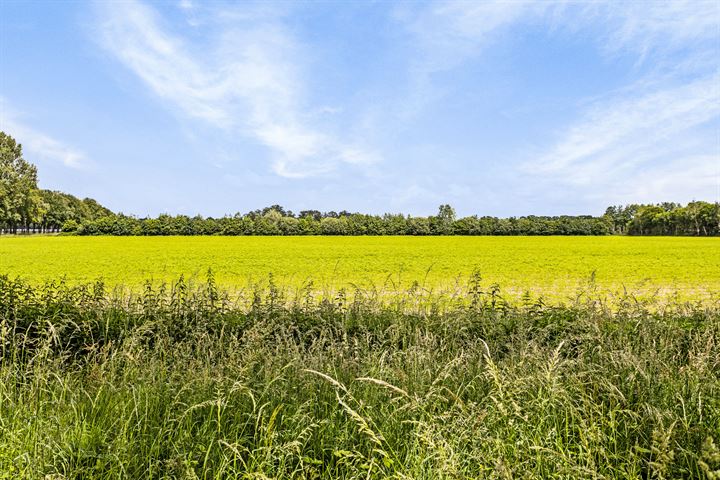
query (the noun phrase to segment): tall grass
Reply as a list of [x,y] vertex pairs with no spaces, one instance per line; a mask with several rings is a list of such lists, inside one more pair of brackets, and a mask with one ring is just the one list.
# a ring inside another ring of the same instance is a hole
[[501,478],[720,478],[720,307],[679,303],[652,308],[628,297],[609,306],[587,297],[567,306],[550,306],[528,298],[524,305],[508,305],[497,288],[487,288],[475,276],[461,295],[436,296],[415,288],[391,299],[361,291],[317,296],[311,287],[291,292],[270,282],[236,298],[218,290],[211,276],[206,284],[190,287],[182,279],[171,286],[147,286],[142,294],[108,290],[100,283],[69,287],[61,282],[35,287],[18,280],[0,276],[0,478],[92,479],[101,478],[343,478]]

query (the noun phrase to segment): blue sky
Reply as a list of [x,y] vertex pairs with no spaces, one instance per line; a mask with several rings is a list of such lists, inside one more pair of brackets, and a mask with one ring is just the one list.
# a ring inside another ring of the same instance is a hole
[[295,211],[306,209],[433,214],[440,203],[451,203],[459,213],[497,215],[602,213],[607,205],[634,202],[720,200],[720,2],[479,2],[203,2],[191,0],[156,2],[4,2],[0,3],[0,127],[24,143],[25,157],[39,166],[40,186],[95,198],[115,211],[143,215],[166,212],[217,216],[279,203]]

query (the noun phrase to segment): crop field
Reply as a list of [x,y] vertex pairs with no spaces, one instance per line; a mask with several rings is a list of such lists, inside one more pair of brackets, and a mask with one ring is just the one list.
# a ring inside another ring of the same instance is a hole
[[704,299],[720,291],[720,241],[716,238],[645,237],[60,237],[0,237],[0,272],[38,283],[65,277],[68,283],[90,282],[102,278],[107,285],[142,286],[146,280],[173,282],[183,275],[189,281],[204,282],[208,269],[213,270],[217,283],[227,289],[246,287],[273,275],[276,282],[288,286],[301,286],[312,280],[317,289],[336,289],[353,285],[380,288],[386,291],[403,291],[416,281],[427,289],[451,289],[478,270],[486,284],[496,283],[510,296],[518,296],[527,291],[550,299],[564,299],[587,287],[591,280],[599,290],[614,293],[626,291],[641,294],[666,296],[678,294],[682,299]]
[[716,238],[618,237],[132,237],[0,237],[0,479],[477,479],[625,479],[720,478],[720,241]]

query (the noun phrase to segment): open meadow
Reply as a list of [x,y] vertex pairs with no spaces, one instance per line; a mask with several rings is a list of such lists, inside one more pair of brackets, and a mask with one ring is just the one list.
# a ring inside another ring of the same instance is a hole
[[141,237],[6,236],[0,239],[0,479],[250,479],[372,479],[720,478],[720,243],[717,238],[623,237]]
[[18,276],[35,284],[64,278],[72,284],[102,280],[109,286],[141,287],[145,281],[173,282],[183,275],[189,282],[205,282],[208,269],[212,269],[217,283],[227,289],[244,288],[267,280],[271,273],[276,283],[289,287],[302,287],[312,280],[314,290],[329,291],[356,286],[391,292],[406,291],[415,281],[427,289],[450,290],[465,284],[471,273],[480,272],[485,284],[498,284],[508,297],[518,297],[527,291],[550,300],[565,300],[592,285],[603,293],[622,294],[625,290],[635,294],[669,297],[678,294],[682,300],[705,300],[720,291],[720,241],[716,238],[655,237],[318,237],[110,237],[17,236],[0,238],[0,273]]

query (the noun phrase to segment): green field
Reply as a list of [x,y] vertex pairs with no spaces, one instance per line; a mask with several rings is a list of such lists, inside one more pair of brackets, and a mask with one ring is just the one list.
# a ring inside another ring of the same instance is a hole
[[720,478],[720,249],[718,238],[646,237],[101,237],[37,236],[0,238],[0,478],[294,479],[611,478]]
[[661,295],[678,292],[684,298],[699,298],[720,290],[720,240],[714,238],[643,237],[6,237],[0,239],[0,272],[38,283],[64,276],[71,284],[103,278],[109,285],[141,286],[145,280],[174,281],[181,275],[202,282],[209,267],[214,271],[218,283],[227,288],[240,287],[266,279],[271,272],[281,285],[298,286],[312,279],[317,288],[337,288],[355,284],[365,288],[375,285],[388,291],[406,289],[415,281],[429,288],[450,288],[464,281],[474,270],[480,270],[485,284],[498,283],[505,293],[518,295],[526,291],[552,298],[568,297],[587,285],[594,271],[595,285],[604,291],[618,292],[625,288],[633,292],[648,294],[659,291]]
[[591,300],[566,307],[541,304],[508,305],[487,294],[471,294],[448,303],[438,296],[427,302],[414,302],[414,294],[397,295],[405,309],[376,297],[333,298],[307,297],[287,305],[274,288],[256,288],[251,305],[237,304],[212,284],[128,293],[122,290],[104,291],[97,286],[35,286],[0,275],[0,479],[213,479],[441,480],[462,479],[720,479],[720,306],[671,304],[660,310],[630,301],[609,309]]

